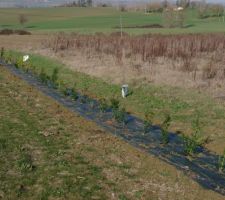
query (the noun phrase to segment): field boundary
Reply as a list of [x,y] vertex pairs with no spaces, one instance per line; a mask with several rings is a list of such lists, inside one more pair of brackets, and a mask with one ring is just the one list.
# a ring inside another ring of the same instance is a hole
[[161,160],[175,166],[177,169],[182,171],[188,176],[197,182],[205,188],[210,189],[223,195],[225,195],[225,174],[218,171],[217,166],[219,156],[203,148],[199,149],[200,154],[196,157],[190,159],[184,155],[184,145],[179,135],[172,133],[169,134],[170,143],[166,145],[162,145],[160,137],[161,133],[161,129],[156,126],[152,126],[147,133],[143,134],[144,121],[130,114],[126,114],[127,123],[125,124],[114,122],[112,120],[112,110],[107,110],[107,112],[101,113],[99,107],[99,102],[86,96],[78,95],[78,100],[74,101],[70,97],[66,97],[53,87],[44,84],[35,76],[30,72],[26,72],[19,69],[15,66],[11,64],[7,64],[3,61],[0,61],[0,64],[8,69],[14,75],[24,80],[29,84],[66,107],[71,111],[80,115],[85,118],[94,122],[107,131],[127,142],[133,146],[141,150],[157,157]]

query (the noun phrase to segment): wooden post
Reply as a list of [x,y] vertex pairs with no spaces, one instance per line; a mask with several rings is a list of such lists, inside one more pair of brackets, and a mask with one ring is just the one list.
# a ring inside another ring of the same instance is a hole
[[123,34],[123,29],[122,20],[122,16],[120,14],[120,26],[121,38],[122,40]]

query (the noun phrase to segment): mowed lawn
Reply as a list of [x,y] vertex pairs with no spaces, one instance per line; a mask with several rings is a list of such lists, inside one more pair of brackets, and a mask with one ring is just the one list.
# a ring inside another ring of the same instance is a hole
[[[122,12],[114,8],[65,8],[34,8],[20,9],[16,8],[4,9],[0,9],[0,29],[9,28],[14,29],[25,28],[30,31],[43,33],[50,32],[66,31],[70,32],[73,31],[81,33],[88,33],[103,32],[107,33],[119,31],[118,27],[120,26],[120,15],[122,18],[122,23],[124,27],[123,31],[133,34],[154,33],[159,33],[168,34],[177,33],[220,32],[224,32],[225,24],[220,18],[216,18],[198,19],[196,10],[192,10],[192,9],[185,11],[185,28],[153,28],[149,29],[139,28],[125,28],[129,26],[139,26],[153,24],[158,24],[163,25],[164,21],[161,13],[146,14],[140,11],[136,12],[132,11]],[[28,21],[24,26],[19,25],[18,15],[23,14],[27,17]]]
[[45,96],[39,92],[11,74],[4,68],[0,66],[0,160],[0,199],[8,200],[15,199],[38,199],[42,200],[51,199],[57,200],[68,199],[102,199],[118,199],[122,200],[131,199],[161,199],[163,200],[194,199],[198,200],[205,199],[223,200],[223,196],[209,190],[203,188],[175,168],[163,162],[156,158],[139,151],[122,141],[105,132],[94,124],[85,120],[77,115],[64,108],[53,100]]

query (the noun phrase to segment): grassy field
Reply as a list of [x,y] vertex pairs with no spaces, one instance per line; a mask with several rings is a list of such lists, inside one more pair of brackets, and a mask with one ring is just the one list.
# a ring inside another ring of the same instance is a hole
[[10,74],[5,68],[0,67],[0,96],[1,100],[0,111],[0,199],[8,200],[15,199],[38,199],[43,200],[52,199],[56,200],[71,199],[117,199],[121,200],[134,199],[161,199],[165,200],[192,199],[209,199],[222,200],[223,197],[211,191],[205,190],[173,167],[160,161],[156,158],[134,149],[133,147],[106,133],[93,124],[70,112],[51,99],[46,97],[19,79]]
[[[154,157],[132,147],[126,143],[102,130],[94,124],[69,111],[54,101],[11,74],[0,65],[0,200],[23,199],[56,200],[77,199],[112,199],[124,200],[131,199],[193,200],[210,199],[219,200],[225,199],[218,194],[203,188],[175,168]],[[202,136],[210,138],[210,143],[206,145],[208,149],[220,155],[224,150],[225,132],[225,110],[224,103],[196,90],[177,87],[146,84],[129,85],[132,93],[125,99],[121,99],[121,86],[73,70],[59,61],[35,54],[32,54],[29,62],[35,67],[36,72],[40,73],[42,69],[50,76],[55,68],[59,68],[59,79],[61,83],[82,93],[97,99],[106,98],[108,102],[115,97],[127,111],[144,119],[145,112],[154,112],[153,123],[159,125],[164,121],[166,112],[171,114],[172,121],[169,131],[191,135],[193,131],[193,122],[198,114],[200,118],[200,125]],[[31,52],[43,48],[40,44],[53,33],[61,31],[85,33],[103,32],[108,33],[118,31],[121,14],[124,26],[131,26],[153,24],[163,24],[162,14],[146,14],[139,12],[123,12],[110,8],[41,8],[19,9],[13,8],[9,9],[0,9],[0,29],[25,29],[33,32],[29,41],[23,36],[2,36],[0,46],[8,47],[7,37],[12,44],[9,49],[24,49]],[[125,28],[124,31],[132,34],[155,33],[169,34],[190,33],[224,32],[225,24],[217,18],[198,19],[196,10],[187,10],[185,24],[188,28],[156,28],[152,29],[134,28]],[[22,58],[23,52],[7,51],[5,57],[15,61]],[[25,14],[29,21],[22,27],[17,19],[20,14]],[[21,42],[21,48],[16,45]]]
[[[150,24],[163,24],[162,14],[145,14],[142,12],[121,12],[112,8],[41,8],[19,9],[12,8],[10,9],[0,9],[0,28],[13,28],[11,29],[25,28],[30,31],[42,33],[60,31],[73,31],[81,33],[110,32],[120,31],[114,28],[120,26],[120,15],[122,16],[123,26],[147,25]],[[197,19],[197,14],[195,10],[187,10],[185,14],[186,16],[185,25],[188,28],[156,28],[152,29],[134,28],[125,28],[124,31],[134,34],[151,33],[159,33],[168,34],[177,33],[220,32],[224,32],[225,24],[220,18]],[[19,25],[18,17],[21,14],[25,14],[29,21],[23,26]]]
[[[116,98],[120,100],[122,106],[126,107],[126,110],[139,116],[144,118],[145,113],[149,111],[154,113],[153,122],[160,125],[164,119],[165,113],[170,113],[172,120],[170,131],[179,132],[186,134],[191,134],[193,131],[192,126],[197,114],[200,116],[200,126],[203,137],[210,137],[211,142],[207,146],[209,149],[218,153],[222,153],[224,149],[224,141],[225,137],[224,132],[225,128],[224,126],[225,114],[224,105],[220,104],[210,97],[204,94],[198,93],[197,91],[185,89],[166,86],[161,87],[152,85],[143,85],[136,87],[135,86],[131,87],[133,94],[125,99],[121,99],[120,86],[105,82],[100,79],[89,76],[82,73],[74,72],[58,62],[38,55],[32,55],[31,60],[33,65],[38,73],[40,73],[41,69],[44,69],[49,76],[56,67],[60,69],[59,75],[61,80],[69,87],[74,87],[76,90],[98,99],[105,98],[109,100],[112,98]],[[4,55],[15,60],[23,54],[11,51]]]

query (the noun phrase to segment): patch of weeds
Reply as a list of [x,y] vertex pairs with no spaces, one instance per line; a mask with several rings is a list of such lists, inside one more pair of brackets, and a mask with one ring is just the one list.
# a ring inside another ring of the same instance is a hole
[[90,171],[91,175],[99,179],[100,177],[101,179],[101,175],[102,169],[101,168],[95,165],[89,165],[88,167],[88,171]]
[[196,120],[193,121],[192,124],[193,133],[189,136],[184,135],[182,136],[184,143],[184,150],[185,154],[191,156],[196,153],[196,152],[198,148],[199,147],[205,144],[208,140],[209,139],[206,139],[202,138],[201,134],[201,130],[199,118],[199,116],[198,114]]
[[59,160],[55,162],[55,165],[58,167],[63,168],[71,166],[70,165],[70,163],[66,160]]
[[141,189],[140,191],[136,191],[135,193],[135,197],[138,199],[142,199],[141,198],[143,194],[143,191]]
[[124,194],[120,194],[119,196],[119,200],[128,200],[128,199]]
[[7,140],[2,138],[0,138],[0,151],[3,150],[5,150],[7,146]]
[[171,118],[170,114],[166,113],[165,115],[165,119],[162,124],[161,127],[161,132],[162,140],[163,144],[168,144],[169,142],[169,132],[168,130],[171,123]]
[[153,123],[153,121],[152,123],[153,119],[154,113],[151,111],[145,113],[144,128],[144,133],[148,133],[149,130]]
[[26,153],[24,153],[24,155],[23,153],[21,157],[17,162],[18,168],[23,172],[30,172],[34,170],[35,166],[33,164],[31,155],[30,155]]
[[122,169],[130,169],[132,167],[130,165],[123,163],[116,166],[119,168]]
[[14,64],[16,68],[18,68],[23,67],[23,63],[22,59],[18,59],[15,63],[16,64]]
[[110,98],[111,106],[112,110],[118,110],[120,106],[120,104],[119,100],[112,98],[111,100]]
[[73,87],[71,90],[71,98],[75,101],[79,98],[78,94]]
[[225,169],[225,148],[224,151],[223,155],[219,156],[218,163],[218,168],[220,172],[223,172]]
[[106,112],[109,107],[109,104],[108,106],[107,102],[105,98],[103,98],[99,100],[99,108],[102,113]]
[[21,197],[26,191],[26,187],[25,189],[24,185],[19,185],[18,188],[16,188],[17,197]]
[[120,109],[120,108],[116,109],[113,109],[113,118],[119,123],[124,123],[125,125],[126,121],[126,113],[125,108]]
[[46,188],[45,190],[41,192],[39,199],[42,200],[48,200],[50,195],[50,193],[48,189]]
[[45,68],[42,68],[40,73],[39,76],[40,79],[42,83],[47,84],[49,79],[50,79],[48,75],[46,73],[44,69]]
[[125,108],[120,108],[120,104],[119,100],[113,98],[109,101],[111,102],[111,106],[110,106],[112,109],[113,118],[119,123],[124,123],[125,125],[126,121],[126,113]]
[[85,158],[81,155],[76,156],[75,158],[77,162],[77,164],[85,164],[83,165],[89,164],[89,162],[85,160]]
[[82,83],[81,88],[82,94],[87,94],[87,93],[89,86],[88,80],[84,80]]
[[51,76],[51,81],[56,84],[58,80],[59,69],[58,68],[54,68],[53,72]]
[[63,91],[64,96],[70,96],[70,89],[69,88],[65,88]]
[[4,47],[1,48],[0,57],[3,58],[5,54],[5,51]]

